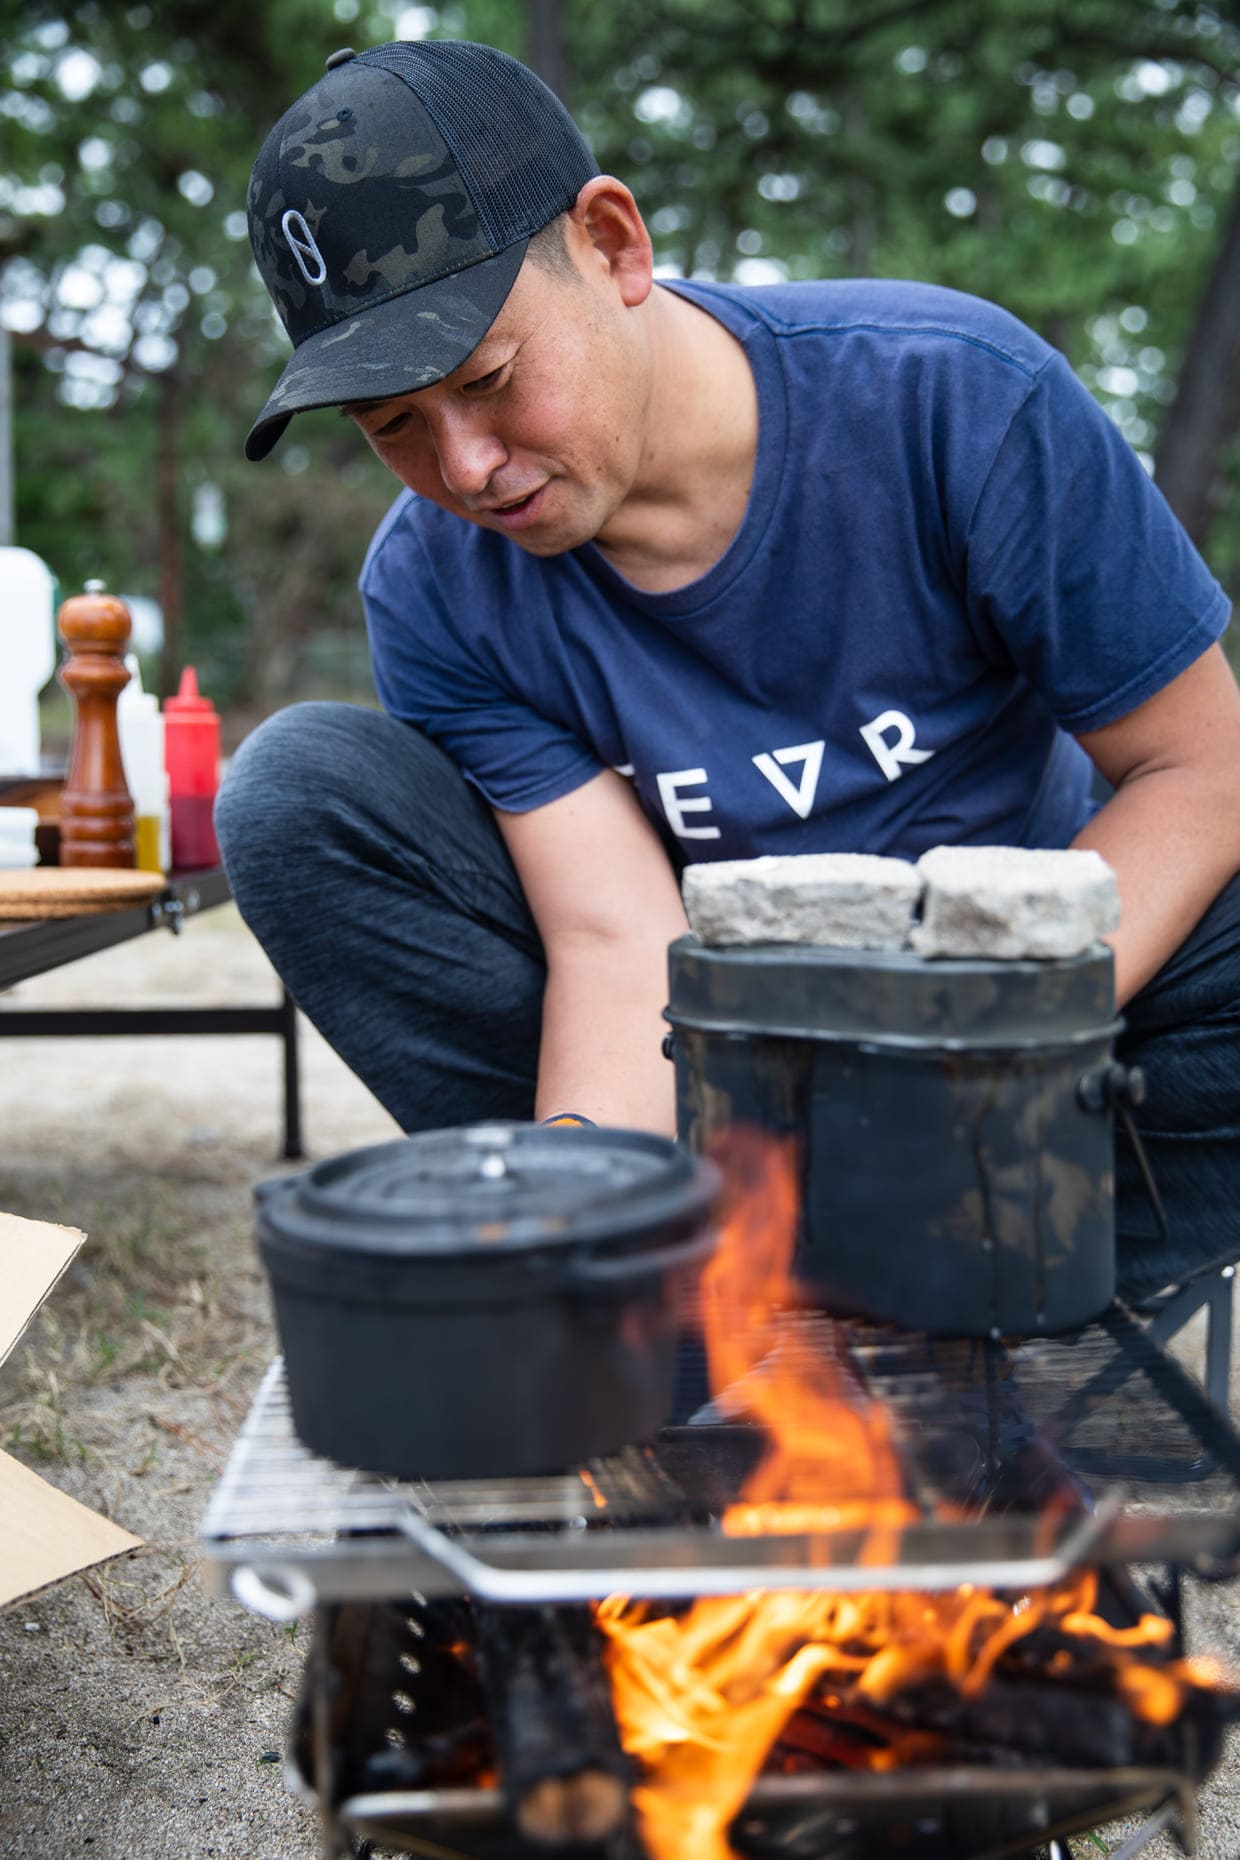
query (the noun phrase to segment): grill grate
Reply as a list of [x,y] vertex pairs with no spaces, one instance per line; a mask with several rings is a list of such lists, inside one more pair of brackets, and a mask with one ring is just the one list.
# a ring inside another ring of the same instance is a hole
[[907,1490],[921,1513],[877,1563],[868,1533],[846,1528],[793,1536],[730,1537],[718,1525],[760,1453],[764,1436],[716,1407],[699,1422],[570,1473],[538,1478],[402,1484],[333,1465],[302,1448],[294,1433],[281,1363],[266,1375],[203,1521],[204,1551],[217,1581],[261,1612],[287,1618],[320,1600],[467,1589],[500,1601],[578,1600],[618,1591],[666,1597],[733,1592],[750,1587],[945,1588],[966,1580],[1014,1589],[1055,1580],[1077,1565],[1165,1561],[1215,1572],[1240,1565],[1240,1441],[1185,1374],[1156,1348],[1119,1306],[1080,1334],[1009,1346],[938,1341],[802,1313],[789,1316],[780,1348],[837,1353],[855,1379],[889,1408]]

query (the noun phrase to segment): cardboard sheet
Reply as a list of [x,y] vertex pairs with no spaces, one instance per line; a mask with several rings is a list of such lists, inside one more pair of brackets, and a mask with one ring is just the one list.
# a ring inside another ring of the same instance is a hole
[[[0,1607],[137,1545],[142,1541],[57,1490],[10,1455],[0,1452]],[[82,1244],[85,1235],[77,1230],[0,1213],[0,1364],[4,1361]]]
[[0,1365],[4,1362],[33,1316],[83,1244],[85,1236],[80,1230],[39,1222],[0,1212]]
[[137,1546],[142,1541],[56,1489],[11,1456],[0,1451],[0,1607],[43,1588],[71,1574]]

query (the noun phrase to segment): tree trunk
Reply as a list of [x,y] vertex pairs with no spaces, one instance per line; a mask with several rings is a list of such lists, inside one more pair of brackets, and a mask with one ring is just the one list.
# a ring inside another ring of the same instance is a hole
[[183,600],[182,545],[180,514],[180,433],[182,385],[178,368],[171,368],[159,379],[158,428],[156,472],[156,515],[159,599],[163,620],[163,636],[159,680],[161,700],[175,692],[179,681]]
[[[860,173],[854,173],[849,182],[848,189],[851,202],[851,247],[849,255],[849,273],[855,277],[867,277],[872,274],[876,229],[874,191],[871,181]],[[856,91],[848,91],[843,106],[844,125],[850,142],[858,149],[864,146],[868,127],[864,105]]]
[[1223,455],[1240,422],[1240,184],[1234,193],[1229,217],[1195,319],[1177,385],[1176,398],[1169,409],[1155,453],[1155,480],[1196,544],[1203,547],[1218,501],[1218,483]]
[[567,67],[563,37],[561,0],[526,0],[527,14],[526,61],[535,72],[556,94],[565,105],[569,107]]

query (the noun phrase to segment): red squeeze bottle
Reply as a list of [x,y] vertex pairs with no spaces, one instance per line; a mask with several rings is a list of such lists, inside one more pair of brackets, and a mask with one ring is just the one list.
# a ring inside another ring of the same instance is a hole
[[210,699],[200,696],[195,667],[184,667],[177,696],[165,699],[165,763],[168,774],[171,838],[171,863],[174,870],[197,870],[220,864],[212,817],[214,799],[217,791],[220,748],[220,720]]

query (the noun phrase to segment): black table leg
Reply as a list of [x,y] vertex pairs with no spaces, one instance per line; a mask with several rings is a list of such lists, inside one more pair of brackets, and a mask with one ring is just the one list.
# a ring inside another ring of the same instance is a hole
[[288,990],[283,988],[280,1014],[280,1032],[282,1041],[284,1065],[284,1157],[290,1159],[301,1159],[304,1155],[301,1119],[301,1104],[297,1014],[296,1005]]

